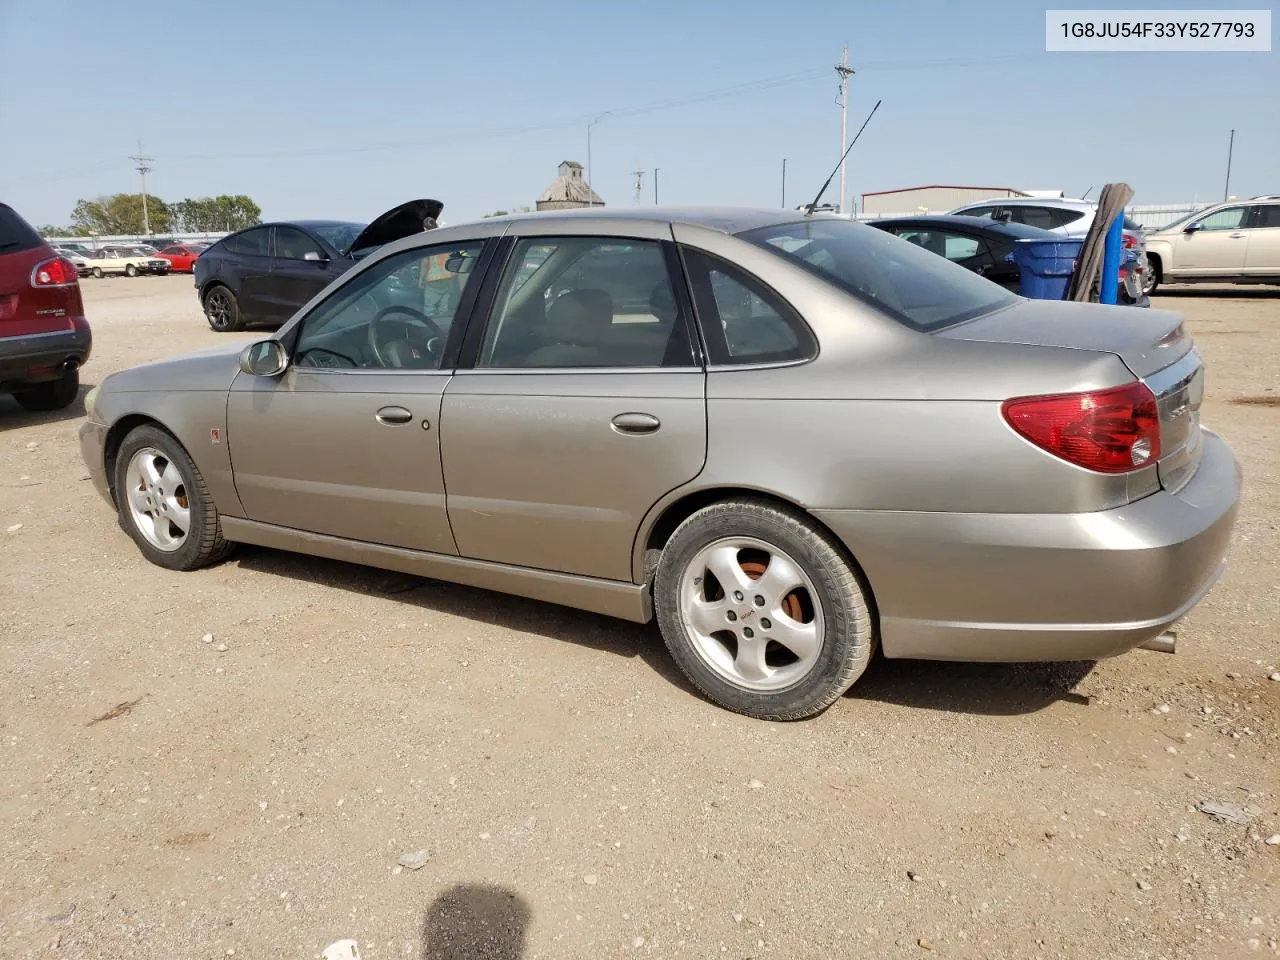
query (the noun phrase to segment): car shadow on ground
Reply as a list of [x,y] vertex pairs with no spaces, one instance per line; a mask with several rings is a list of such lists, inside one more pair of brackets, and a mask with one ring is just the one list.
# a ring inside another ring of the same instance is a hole
[[68,406],[60,410],[45,412],[30,412],[21,407],[10,395],[0,395],[0,432],[15,429],[80,419],[85,416],[84,398],[94,384],[81,382],[77,398]]
[[[510,595],[330,560],[243,545],[233,557],[246,570],[334,587],[363,595],[379,595],[416,607],[536,635],[558,642],[569,642],[628,658],[638,657],[660,677],[692,696],[701,697],[673,662],[654,623],[642,625]],[[885,702],[913,708],[983,715],[1018,715],[1036,712],[1060,701],[1086,705],[1089,701],[1073,689],[1095,667],[1093,662],[1033,664],[980,664],[890,660],[878,656],[846,696],[851,699]]]
[[1089,698],[1075,692],[1075,687],[1097,666],[1095,661],[1018,664],[992,663],[967,663],[915,660],[892,660],[876,656],[861,679],[845,694],[848,698],[889,703],[905,707],[990,716],[1013,716],[1037,712],[1057,702],[1088,705]]
[[421,956],[428,960],[519,960],[525,953],[527,929],[532,919],[532,909],[519,893],[507,887],[482,884],[460,884],[450,888],[436,898],[427,909],[421,928]]
[[242,545],[233,558],[244,569],[338,588],[363,595],[382,596],[418,608],[461,617],[562,642],[568,642],[628,658],[638,658],[666,680],[692,694],[696,693],[671,659],[654,623],[644,625],[552,604],[466,586],[320,558]]

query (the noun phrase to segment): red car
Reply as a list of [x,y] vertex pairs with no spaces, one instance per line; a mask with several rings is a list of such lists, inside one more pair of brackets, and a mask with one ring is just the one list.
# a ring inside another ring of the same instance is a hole
[[167,246],[159,250],[157,256],[169,262],[171,271],[194,272],[194,262],[206,248],[202,245],[188,244],[176,244]]
[[0,202],[0,393],[11,393],[23,408],[34,411],[51,411],[67,407],[79,396],[79,368],[91,356],[92,334],[84,313],[76,265],[58,253],[20,216],[6,204]]

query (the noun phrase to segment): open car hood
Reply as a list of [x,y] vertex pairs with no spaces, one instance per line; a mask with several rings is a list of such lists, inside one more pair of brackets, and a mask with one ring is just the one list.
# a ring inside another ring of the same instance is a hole
[[352,255],[369,252],[373,249],[407,236],[434,228],[444,205],[441,201],[430,199],[418,199],[403,203],[380,215],[360,233],[345,254]]

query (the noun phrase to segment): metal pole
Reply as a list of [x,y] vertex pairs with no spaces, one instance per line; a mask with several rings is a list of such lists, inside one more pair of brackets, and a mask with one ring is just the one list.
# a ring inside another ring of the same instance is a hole
[[786,207],[786,171],[787,159],[783,157],[782,164],[782,176],[781,199],[781,206],[784,210]]
[[844,209],[846,186],[847,111],[848,99],[848,77],[855,72],[848,66],[848,47],[846,43],[843,48],[842,61],[836,68],[840,81],[841,128],[840,137],[840,175],[839,184],[840,194],[837,204],[837,213],[842,214]]
[[654,204],[658,206],[659,200],[659,185],[658,176],[661,168],[654,168]]
[[1231,172],[1233,148],[1234,136],[1234,128],[1230,132],[1226,179],[1223,198],[1225,202],[1229,197],[1229,188]]
[[1118,295],[1118,277],[1123,239],[1123,225],[1124,215],[1123,210],[1118,212],[1105,237],[1099,302],[1103,304],[1116,304]]
[[592,127],[611,113],[611,111],[605,111],[590,121],[587,127],[587,154],[588,158],[587,171],[587,181],[588,187],[594,190],[592,178],[592,164],[591,135]]

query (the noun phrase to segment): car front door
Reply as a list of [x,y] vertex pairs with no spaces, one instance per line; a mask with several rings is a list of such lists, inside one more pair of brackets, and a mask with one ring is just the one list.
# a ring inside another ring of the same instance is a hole
[[1249,206],[1239,205],[1220,209],[1187,224],[1174,243],[1174,257],[1173,274],[1196,277],[1229,276],[1241,274],[1245,270],[1250,231],[1246,229]]
[[[228,398],[227,439],[237,491],[249,519],[354,540],[445,554],[456,554],[447,516],[440,456],[440,405],[472,299],[473,281],[483,269],[483,240],[415,248],[375,262],[332,292],[282,337],[292,357],[288,369],[277,377],[236,376]],[[448,303],[427,296],[419,282],[425,257],[446,254],[461,295]]]
[[460,554],[470,558],[628,582],[632,580],[632,546],[644,515],[665,493],[699,475],[706,458],[705,376],[692,332],[686,291],[667,225],[635,224],[633,237],[566,235],[529,223],[513,243],[489,300],[486,323],[469,332],[457,373],[444,392],[441,438],[449,517]]
[[1261,277],[1280,278],[1280,203],[1253,205],[1250,216],[1248,245],[1246,255],[1245,274],[1251,277]]
[[300,229],[278,224],[272,231],[270,274],[267,297],[274,316],[281,321],[288,319],[299,308],[322,290],[351,263],[347,260],[335,260],[316,240]]

